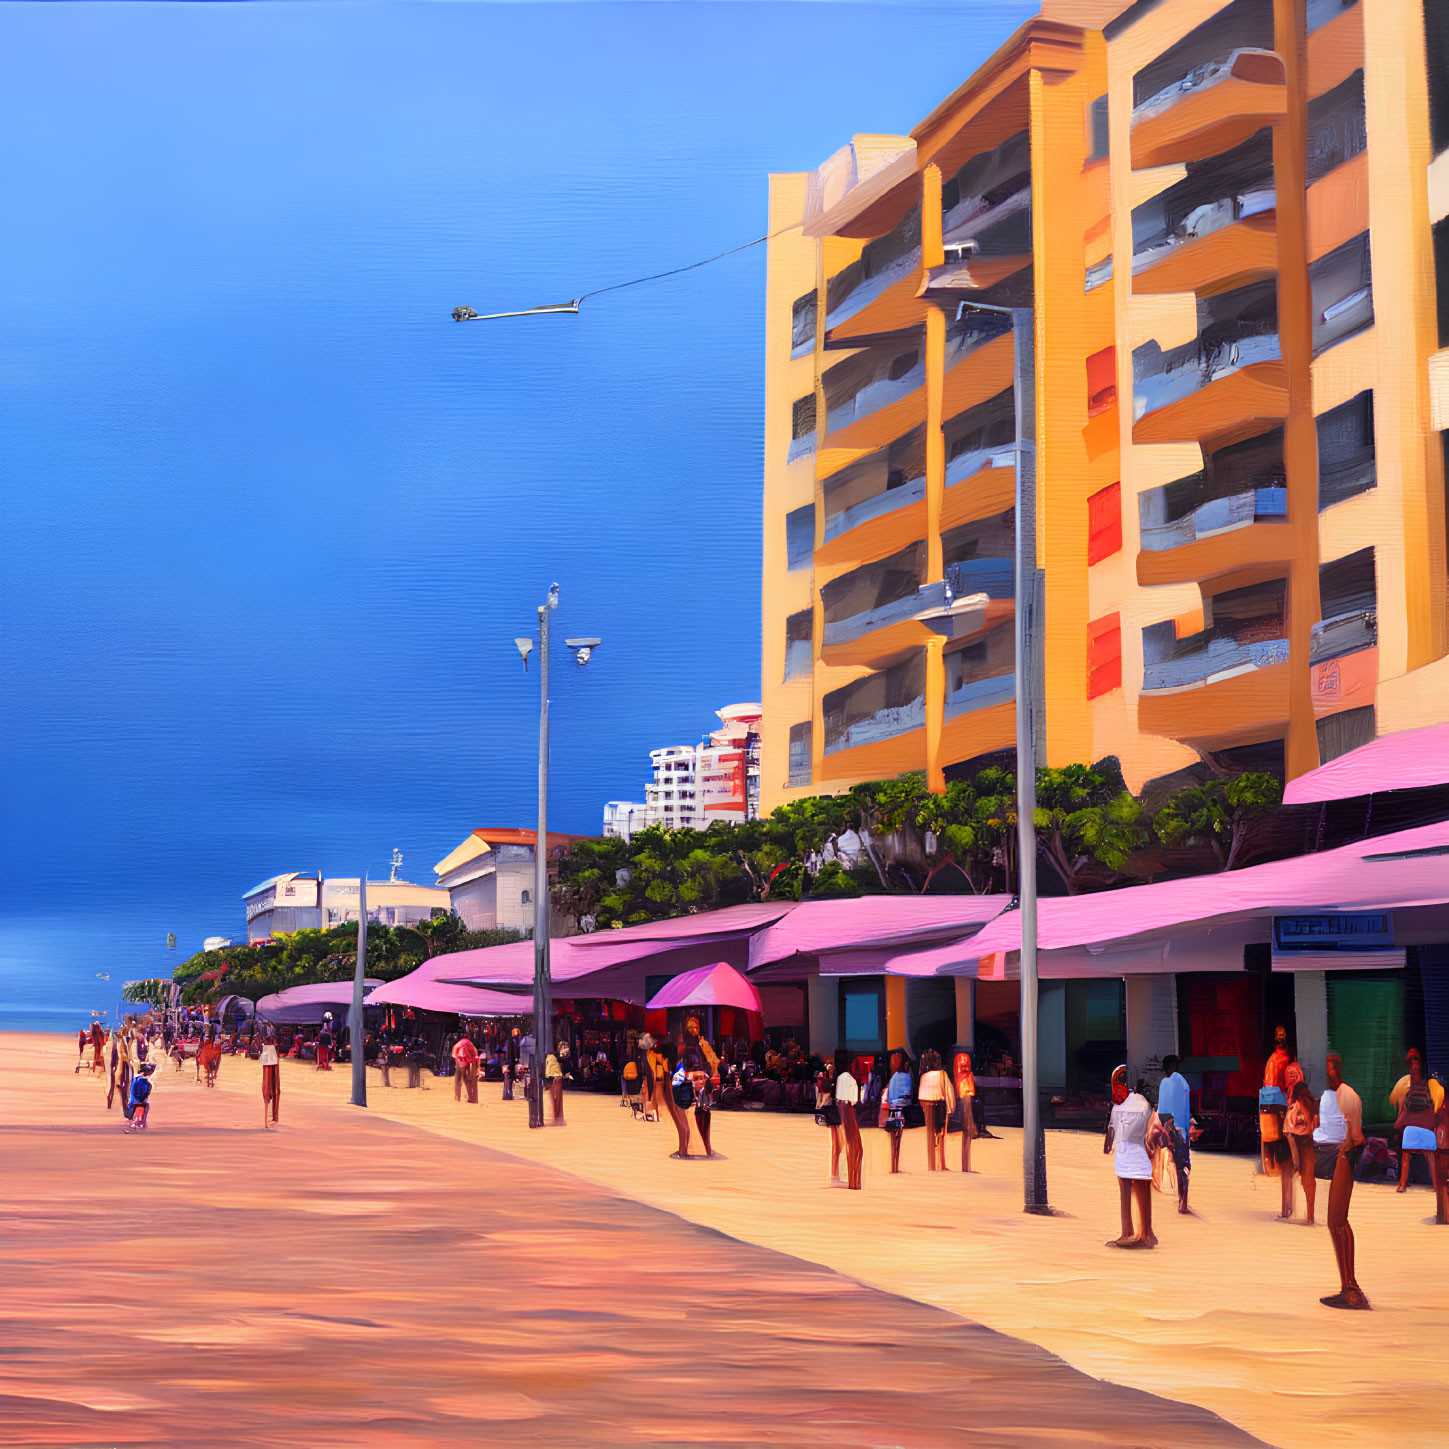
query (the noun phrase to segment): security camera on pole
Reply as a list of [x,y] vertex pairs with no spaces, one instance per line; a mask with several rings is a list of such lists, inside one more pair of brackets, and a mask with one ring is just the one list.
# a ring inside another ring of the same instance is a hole
[[[548,1054],[547,1034],[551,1029],[551,1001],[547,819],[549,752],[549,619],[558,605],[559,585],[551,584],[546,603],[537,608],[540,670],[540,701],[537,830],[535,845],[535,883],[533,895],[534,983],[534,1020],[533,1051],[529,1060],[529,1127],[543,1127],[543,1066]],[[585,666],[602,641],[594,637],[565,640],[580,667]],[[520,636],[514,640],[526,669],[536,641]]]

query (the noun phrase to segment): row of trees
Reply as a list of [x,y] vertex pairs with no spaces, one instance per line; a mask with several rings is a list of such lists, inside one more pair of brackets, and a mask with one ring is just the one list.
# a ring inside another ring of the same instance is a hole
[[[352,922],[328,928],[304,929],[278,937],[266,946],[233,946],[197,953],[175,968],[174,979],[183,984],[182,1001],[193,1005],[234,993],[255,1000],[291,986],[352,979],[356,965],[358,925]],[[457,914],[436,912],[432,918],[413,927],[368,923],[366,975],[388,981],[409,973],[432,956],[519,940],[519,933],[512,930],[469,931]]]
[[[1011,771],[993,766],[934,795],[920,772],[786,804],[761,821],[713,825],[704,831],[651,828],[626,841],[614,838],[579,843],[561,863],[554,889],[554,905],[586,929],[629,924],[744,902],[931,890],[982,893],[1015,890],[1017,839],[1015,779]],[[1115,760],[1038,771],[1035,829],[1040,857],[1060,891],[1071,894],[1172,873],[1231,869],[1250,858],[1254,831],[1281,803],[1281,785],[1267,774],[1245,774],[1181,788],[1154,810],[1127,789]]]

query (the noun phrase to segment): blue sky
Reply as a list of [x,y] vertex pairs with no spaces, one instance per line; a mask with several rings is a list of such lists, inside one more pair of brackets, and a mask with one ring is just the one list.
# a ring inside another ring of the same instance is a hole
[[3,894],[0,904],[0,1011],[92,1007],[96,970],[127,978],[164,970],[165,931],[189,954],[207,934],[239,931],[241,890],[284,868],[382,874],[394,845],[417,881],[473,826],[529,824],[535,811],[536,675],[523,675],[513,646],[551,580],[561,583],[560,632],[605,639],[587,670],[556,668],[553,824],[596,831],[605,799],[639,796],[650,747],[697,739],[718,705],[758,696],[763,250],[588,304],[581,316],[455,327],[450,308],[528,306],[703,257],[763,232],[767,172],[813,167],[855,131],[906,131],[1032,12],[1028,5],[601,4],[7,4],[0,7],[0,547]]

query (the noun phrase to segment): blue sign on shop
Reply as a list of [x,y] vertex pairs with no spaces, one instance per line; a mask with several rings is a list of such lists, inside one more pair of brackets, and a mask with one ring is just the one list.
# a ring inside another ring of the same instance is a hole
[[1393,949],[1392,917],[1387,913],[1332,913],[1319,915],[1281,916],[1274,918],[1274,945],[1280,951],[1303,950],[1323,951]]

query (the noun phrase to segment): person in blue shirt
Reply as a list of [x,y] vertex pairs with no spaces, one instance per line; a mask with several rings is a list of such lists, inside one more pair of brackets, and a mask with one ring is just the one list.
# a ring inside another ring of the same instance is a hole
[[892,1053],[890,1058],[891,1074],[886,1086],[884,1102],[884,1124],[890,1134],[891,1150],[891,1174],[899,1173],[899,1159],[904,1127],[904,1111],[912,1096],[912,1082],[908,1059],[903,1052],[897,1051]]
[[131,1081],[124,1109],[128,1122],[127,1130],[146,1130],[149,1111],[149,1098],[152,1089],[151,1076],[155,1069],[155,1063],[151,1061],[141,1063]]
[[1166,1054],[1162,1060],[1163,1077],[1158,1089],[1157,1113],[1164,1124],[1169,1116],[1173,1119],[1182,1138],[1181,1147],[1174,1145],[1172,1151],[1178,1182],[1179,1212],[1186,1215],[1189,1211],[1187,1203],[1188,1177],[1190,1170],[1190,1145],[1193,1134],[1191,1111],[1191,1088],[1180,1070],[1180,1058],[1175,1054]]

